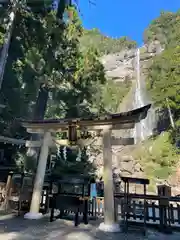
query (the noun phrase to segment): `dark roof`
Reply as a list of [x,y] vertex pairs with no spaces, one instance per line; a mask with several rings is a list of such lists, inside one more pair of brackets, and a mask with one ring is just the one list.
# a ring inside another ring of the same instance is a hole
[[95,121],[101,120],[100,121],[112,120],[116,120],[121,119],[121,121],[127,121],[131,119],[131,118],[136,119],[140,117],[140,120],[145,118],[147,114],[147,113],[151,106],[151,104],[149,104],[147,105],[130,111],[113,114],[108,114],[101,116],[92,116],[84,118],[72,118],[54,119],[35,120],[26,120],[22,121],[22,123],[27,124],[61,124],[65,123],[70,124],[72,123],[73,124],[81,122]]

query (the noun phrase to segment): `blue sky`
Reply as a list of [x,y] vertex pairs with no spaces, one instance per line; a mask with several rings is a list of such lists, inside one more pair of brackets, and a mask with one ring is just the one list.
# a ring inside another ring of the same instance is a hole
[[96,28],[100,29],[101,32],[108,36],[117,37],[123,36],[127,36],[137,41],[140,46],[142,43],[143,34],[144,30],[150,23],[154,18],[158,17],[161,11],[177,11],[180,7],[180,0],[153,0],[149,1],[145,0],[131,0],[127,1],[119,0],[91,0],[91,1],[96,3],[96,6],[90,5],[88,2],[89,0],[78,0],[78,2],[82,16],[83,24],[87,29]]

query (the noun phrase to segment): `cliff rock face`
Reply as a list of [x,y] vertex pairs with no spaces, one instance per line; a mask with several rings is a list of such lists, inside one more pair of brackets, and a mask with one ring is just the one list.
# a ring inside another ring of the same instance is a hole
[[125,50],[121,52],[114,54],[109,54],[105,56],[102,57],[102,62],[104,66],[107,78],[110,78],[116,80],[114,81],[118,81],[131,80],[133,77],[134,68],[133,65],[133,61],[135,56],[135,52],[137,52],[133,49],[133,50],[128,51]]
[[[101,60],[104,66],[107,78],[110,78],[115,80],[116,81],[135,80],[136,76],[135,66],[136,56],[136,49],[126,50],[126,49],[122,51],[114,54],[109,54],[102,57]],[[142,70],[145,73],[147,69],[153,56],[160,53],[163,49],[158,41],[156,41],[151,43],[140,48],[140,58]]]

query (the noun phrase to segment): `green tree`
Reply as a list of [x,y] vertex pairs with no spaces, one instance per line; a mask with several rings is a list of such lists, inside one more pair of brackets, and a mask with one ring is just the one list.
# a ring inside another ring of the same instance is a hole
[[166,50],[159,56],[155,58],[153,63],[150,69],[150,72],[147,81],[148,88],[156,105],[160,107],[163,110],[167,109],[169,106],[171,110],[173,115],[174,121],[178,121],[180,116],[180,74],[179,70],[180,60],[180,47],[178,46],[175,48],[170,48]]
[[[79,38],[82,33],[82,28],[80,20],[76,11],[72,7],[67,9],[71,12],[71,18],[65,23],[58,20],[56,12],[44,9],[38,12],[24,9],[18,9],[14,26],[9,53],[8,60],[6,67],[3,85],[2,98],[6,101],[8,106],[2,115],[4,123],[1,128],[3,131],[6,121],[12,121],[7,123],[8,131],[4,131],[5,135],[17,136],[25,134],[20,131],[18,123],[21,118],[43,118],[46,110],[47,100],[49,100],[47,116],[54,117],[62,117],[63,113],[58,109],[59,103],[65,103],[64,116],[70,115],[75,117],[78,113],[76,107],[76,112],[74,112],[73,106],[81,105],[85,100],[85,107],[83,104],[82,115],[88,103],[91,103],[92,96],[97,89],[96,86],[105,82],[104,71],[103,67],[98,58],[99,57],[95,49],[88,49],[82,53],[79,48]],[[42,99],[39,102],[38,98]],[[10,129],[9,126],[14,127]]]
[[98,93],[100,96],[101,92],[100,89],[101,85],[105,83],[106,79],[105,78],[103,65],[100,62],[98,58],[99,57],[96,50],[90,47],[86,52],[80,53],[79,57],[76,61],[79,67],[74,71],[72,84],[67,84],[58,91],[56,90],[52,92],[53,94],[52,100],[48,101],[50,106],[54,105],[55,107],[53,111],[50,110],[53,108],[48,108],[48,116],[52,116],[55,114],[59,113],[58,117],[69,117],[86,116],[94,113],[93,109],[94,99],[94,95],[97,94],[97,89],[99,89]]
[[[154,100],[156,104],[162,108],[166,108],[168,103],[169,103],[170,106],[173,112],[176,119],[180,118],[179,117],[180,109],[180,79],[179,75],[180,53],[180,47],[178,46],[175,48],[171,49],[171,48],[166,50],[159,56],[155,58],[153,63],[150,69],[149,76],[147,81],[148,85],[148,89],[149,89]],[[165,101],[167,98],[169,101]]]
[[66,159],[64,159],[63,152],[63,147],[60,148],[60,153],[62,153],[58,156],[57,154],[57,157],[54,168],[53,169],[52,174],[59,175],[57,174],[61,173],[61,176],[65,174],[69,175],[74,174],[72,175],[77,174],[77,178],[79,174],[87,174],[94,172],[95,168],[95,166],[93,166],[93,164],[88,161],[88,157],[86,153],[86,149],[85,148],[81,150],[79,161],[77,161],[77,157],[79,154],[79,153],[78,149],[73,149],[67,148],[66,153]]
[[[7,62],[4,77],[1,95],[0,94],[1,102],[5,103],[7,107],[3,112],[1,128],[3,134],[17,136],[19,129],[18,121],[13,121],[20,118],[43,118],[45,112],[48,96],[48,92],[46,86],[37,81],[37,77],[42,77],[44,75],[38,76],[39,72],[31,66],[26,63],[25,58],[28,62],[29,55],[37,56],[38,52],[34,53],[36,46],[39,46],[39,52],[45,47],[47,46],[48,42],[43,40],[47,40],[46,35],[54,34],[53,29],[57,30],[57,23],[63,27],[59,30],[62,32],[64,26],[63,22],[59,23],[57,19],[55,19],[55,15],[50,17],[51,11],[51,6],[52,0],[45,4],[43,1],[34,2],[30,1],[19,5],[15,20]],[[48,20],[50,24],[55,22],[54,29],[51,25],[52,32],[45,32],[46,27],[45,25]],[[8,15],[9,11],[5,11],[4,6],[3,9],[5,14],[4,16]],[[62,3],[67,1],[59,1],[62,8]],[[3,21],[6,18],[1,16]],[[38,65],[42,64],[43,64],[41,60]],[[13,124],[13,131],[10,129]],[[38,30],[40,34],[37,34]],[[48,47],[50,53],[50,46],[49,48]],[[53,43],[55,46],[55,41]]]
[[0,49],[1,51],[1,47],[4,42],[4,40],[5,26],[4,21],[7,16],[7,4],[1,4],[0,7]]
[[[73,13],[72,18],[65,24],[59,21],[55,13],[51,11],[42,18],[42,16],[34,16],[32,13],[26,14],[26,18],[23,18],[25,22],[24,23],[23,30],[30,21],[32,28],[27,34],[24,30],[26,41],[22,48],[24,57],[17,60],[15,67],[17,72],[18,78],[22,80],[29,90],[30,87],[28,83],[34,88],[34,93],[38,90],[45,90],[47,95],[51,91],[53,99],[58,97],[58,101],[63,101],[63,96],[69,98],[68,108],[77,101],[80,104],[91,97],[93,93],[94,85],[99,81],[101,84],[105,81],[103,65],[99,61],[97,52],[93,49],[89,49],[85,52],[81,53],[79,49],[79,42],[78,40],[81,35],[82,31],[81,23],[78,17],[77,12],[71,9]],[[34,112],[37,112],[39,118],[39,108]],[[31,75],[31,80],[27,82],[27,81]]]
[[114,113],[118,112],[120,104],[130,89],[131,83],[130,81],[118,82],[118,83],[113,80],[109,79],[106,83],[106,84],[102,86],[102,100],[103,110],[104,108],[105,112]]
[[175,121],[179,120],[180,108],[179,106],[180,102],[180,96],[179,98],[180,90],[179,65],[180,63],[180,11],[175,13],[169,12],[162,12],[159,18],[158,18],[153,21],[145,32],[145,40],[147,43],[156,40],[158,40],[164,45],[165,49],[160,55],[155,57],[149,70],[149,75],[147,79],[147,87],[150,92],[155,103],[163,110],[164,110],[170,107]]
[[108,54],[111,53],[115,53],[119,52],[124,49],[131,49],[136,47],[136,42],[126,37],[117,38],[113,38],[106,36],[101,33],[100,33],[98,29],[93,29],[91,30],[85,30],[80,40],[82,49],[83,50],[85,49],[90,45],[94,47],[99,50],[100,55]]
[[180,11],[175,12],[177,13],[169,12],[161,12],[160,16],[156,19],[152,21],[152,22],[149,26],[145,31],[144,35],[144,39],[145,43],[148,43],[155,40],[159,40],[161,43],[167,47],[177,46],[180,42]]

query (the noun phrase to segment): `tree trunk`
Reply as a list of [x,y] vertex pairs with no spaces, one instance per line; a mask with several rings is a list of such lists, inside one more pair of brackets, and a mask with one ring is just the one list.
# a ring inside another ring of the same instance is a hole
[[2,49],[0,57],[0,90],[2,85],[4,74],[5,69],[8,56],[8,53],[11,40],[13,27],[14,21],[16,15],[17,7],[17,2],[16,0],[13,4],[12,10],[9,15],[9,22],[7,26],[7,29],[5,35],[5,41],[2,47]]
[[[48,89],[44,88],[41,86],[39,90],[34,112],[33,120],[43,120],[44,118],[47,106],[48,98]],[[71,4],[71,0],[61,0],[60,2],[59,0],[57,11],[57,17],[62,20],[63,20],[63,16],[66,6],[68,6]],[[37,163],[37,161],[39,153],[39,148],[29,148],[27,154],[28,155],[34,158]],[[38,134],[32,134],[31,140],[38,140],[42,137]]]
[[40,87],[38,95],[36,102],[34,113],[33,120],[43,120],[45,115],[47,105],[48,97],[48,93],[49,93],[47,88],[44,88]]
[[67,6],[71,5],[71,0],[60,0],[58,4],[57,13],[57,17],[62,20],[63,19],[63,15],[66,7]]
[[[36,102],[36,103],[33,116],[33,120],[43,120],[45,115],[47,106],[48,98],[48,89],[40,87],[38,95]],[[36,162],[39,154],[39,148],[29,148],[27,154],[29,156],[33,157]],[[37,141],[41,139],[41,135],[39,134],[32,134],[31,139],[31,141]]]

